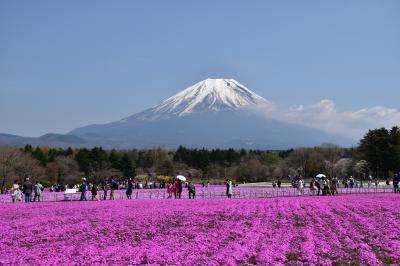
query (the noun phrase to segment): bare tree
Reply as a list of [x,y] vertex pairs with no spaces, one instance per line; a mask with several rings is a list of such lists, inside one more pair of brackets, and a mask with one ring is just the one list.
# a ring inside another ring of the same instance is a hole
[[53,184],[57,182],[59,175],[59,167],[57,163],[58,162],[50,162],[52,163],[48,163],[46,169],[46,173],[48,181]]
[[7,182],[11,181],[9,180],[10,176],[14,173],[16,163],[21,153],[16,147],[8,145],[1,145],[0,148],[0,172],[2,179],[2,183],[1,188],[5,187],[6,182]]
[[44,177],[44,169],[40,166],[38,161],[34,159],[29,155],[21,152],[18,157],[15,164],[14,169],[16,174],[20,179],[24,179],[28,177],[32,177],[35,179],[39,179],[43,177]]
[[369,170],[369,166],[368,162],[364,160],[361,160],[357,162],[354,167],[354,171],[361,179],[365,179],[367,174],[368,174]]
[[352,169],[351,168],[353,164],[353,160],[349,158],[341,158],[343,159],[339,159],[334,166],[334,169],[335,173],[341,177],[344,177],[350,175]]
[[338,161],[342,158],[344,151],[344,149],[334,144],[324,144],[319,147],[318,146],[318,151],[321,153],[324,158],[324,164],[326,169],[329,176],[334,176],[335,174],[335,166]]
[[306,148],[299,148],[290,153],[290,154],[286,160],[287,164],[289,167],[297,169],[297,173],[295,174],[299,174],[306,177],[308,172],[307,165],[310,153],[310,149]]
[[55,159],[57,177],[56,182],[60,184],[73,184],[80,181],[80,177],[84,174],[83,173],[79,171],[79,167],[77,162],[71,157],[64,156],[60,156]]
[[92,181],[96,183],[100,183],[100,182],[113,176],[120,176],[122,175],[121,171],[118,170],[113,168],[101,168],[92,172],[93,177],[91,178],[93,179]]

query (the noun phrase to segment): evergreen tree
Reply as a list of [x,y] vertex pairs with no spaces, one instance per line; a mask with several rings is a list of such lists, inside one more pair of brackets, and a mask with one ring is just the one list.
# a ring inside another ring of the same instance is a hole
[[384,128],[379,128],[381,129],[370,130],[364,137],[360,142],[359,151],[363,158],[369,163],[370,167],[373,172],[375,176],[383,175],[383,177],[388,177],[389,171],[392,165],[393,157],[394,155],[391,148],[391,138],[390,134],[388,130]]
[[108,157],[109,162],[111,163],[111,167],[116,169],[120,169],[121,167],[121,156],[117,153],[115,149],[112,149]]
[[134,177],[135,175],[135,170],[134,165],[131,159],[128,155],[127,153],[124,153],[119,164],[120,166],[119,170],[123,173],[124,177],[128,178],[130,177]]
[[32,157],[39,161],[40,165],[42,166],[46,166],[48,161],[47,155],[42,151],[40,147],[36,147],[36,148],[32,153]]
[[28,144],[24,146],[23,151],[26,153],[32,153],[33,151],[33,149],[31,145],[29,144]]
[[69,148],[64,152],[64,156],[69,156],[73,155],[73,149],[71,147],[67,147]]
[[91,165],[90,152],[88,149],[84,148],[83,149],[79,149],[75,156],[75,160],[76,160],[79,166],[80,171],[83,171],[87,177],[90,174],[91,170]]

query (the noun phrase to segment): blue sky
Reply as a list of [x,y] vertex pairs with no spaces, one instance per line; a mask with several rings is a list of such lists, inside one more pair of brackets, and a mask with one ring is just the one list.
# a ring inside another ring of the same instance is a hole
[[339,111],[352,110],[380,106],[399,109],[400,84],[400,1],[345,1],[183,1],[26,1],[0,0],[0,132],[31,136],[38,136],[48,132],[65,133],[76,127],[94,123],[102,123],[120,119],[154,105],[163,99],[203,79],[210,77],[234,78],[263,97],[285,106],[298,104],[311,105],[323,99],[331,100]]

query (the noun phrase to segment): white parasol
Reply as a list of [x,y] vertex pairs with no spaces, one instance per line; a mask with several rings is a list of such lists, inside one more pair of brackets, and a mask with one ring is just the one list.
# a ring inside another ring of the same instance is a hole
[[181,175],[178,175],[176,178],[180,180],[185,182],[187,180],[185,176]]

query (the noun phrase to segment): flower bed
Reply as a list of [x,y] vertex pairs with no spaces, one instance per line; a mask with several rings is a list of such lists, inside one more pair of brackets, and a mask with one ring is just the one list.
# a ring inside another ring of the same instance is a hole
[[327,265],[336,264],[367,264],[371,265],[400,264],[400,240],[398,222],[400,218],[400,196],[391,194],[349,196],[260,199],[149,200],[86,202],[40,203],[32,204],[1,204],[2,210],[0,218],[0,265],[16,264],[44,265],[55,264],[75,265],[122,264],[201,265],[246,265],[250,264],[273,265],[305,263]]

